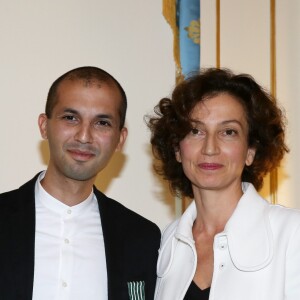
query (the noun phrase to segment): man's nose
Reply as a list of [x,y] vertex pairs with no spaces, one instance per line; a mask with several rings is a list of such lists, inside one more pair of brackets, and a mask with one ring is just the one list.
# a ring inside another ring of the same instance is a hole
[[86,143],[91,143],[93,140],[92,132],[92,128],[91,128],[90,124],[82,124],[76,129],[78,129],[75,136],[75,139],[81,143],[85,144]]

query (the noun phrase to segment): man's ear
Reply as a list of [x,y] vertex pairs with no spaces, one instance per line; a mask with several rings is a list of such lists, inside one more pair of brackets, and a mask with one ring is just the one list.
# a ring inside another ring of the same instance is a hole
[[247,152],[246,162],[245,160],[245,162],[246,166],[250,166],[253,162],[255,157],[256,151],[256,149],[254,148],[249,148]]
[[38,124],[40,132],[41,135],[43,139],[47,139],[47,123],[48,119],[45,113],[41,113],[43,114],[40,114],[38,120]]
[[128,133],[128,131],[126,127],[124,127],[121,129],[119,141],[117,147],[116,146],[116,151],[118,151],[122,150],[124,144],[126,140]]

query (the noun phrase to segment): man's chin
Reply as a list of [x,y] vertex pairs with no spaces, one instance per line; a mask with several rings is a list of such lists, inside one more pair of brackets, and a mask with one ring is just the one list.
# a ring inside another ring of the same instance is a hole
[[78,172],[75,171],[71,172],[67,172],[66,171],[65,176],[73,180],[78,181],[89,181],[93,179],[97,176],[98,172],[90,172],[92,171],[86,172]]

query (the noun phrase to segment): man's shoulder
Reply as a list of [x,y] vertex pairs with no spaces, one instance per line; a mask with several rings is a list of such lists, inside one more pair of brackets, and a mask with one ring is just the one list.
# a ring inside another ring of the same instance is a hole
[[18,187],[17,189],[12,190],[1,193],[0,194],[0,199],[3,200],[7,199],[11,197],[13,197],[14,194],[18,193],[18,189],[19,191]]
[[18,199],[18,193],[19,195],[18,189],[14,189],[16,190],[13,190],[6,192],[0,194],[0,214],[2,215],[6,213],[14,210],[17,205],[15,199]]
[[119,202],[113,199],[108,197],[101,192],[95,188],[95,194],[98,199],[100,210],[103,209],[106,216],[108,215],[115,220],[124,227],[130,228],[134,228],[136,232],[140,230],[145,232],[145,230],[154,231],[160,234],[160,230],[156,224],[137,213],[126,207]]
[[34,195],[34,188],[35,184],[38,174],[18,188],[2,193],[0,193],[0,205],[11,204],[13,199],[13,202],[15,202],[20,199],[20,200],[30,196],[30,197]]

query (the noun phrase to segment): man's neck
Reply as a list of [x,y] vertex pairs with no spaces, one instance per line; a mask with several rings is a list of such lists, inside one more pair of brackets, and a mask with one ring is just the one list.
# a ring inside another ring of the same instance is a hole
[[91,192],[93,188],[94,178],[86,181],[79,181],[64,177],[65,178],[58,178],[46,172],[45,177],[41,180],[41,184],[45,191],[58,200],[65,204],[69,206],[74,206],[82,202],[87,199]]

